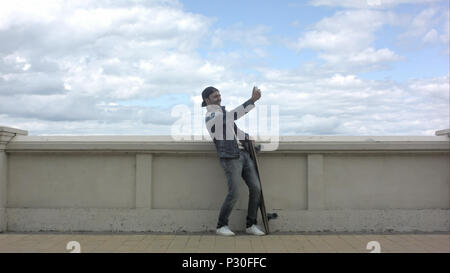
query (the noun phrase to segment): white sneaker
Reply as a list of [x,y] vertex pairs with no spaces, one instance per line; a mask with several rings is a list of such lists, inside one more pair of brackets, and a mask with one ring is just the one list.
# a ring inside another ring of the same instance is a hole
[[265,235],[265,233],[259,229],[259,227],[255,225],[250,226],[252,227],[246,228],[246,233],[255,235],[260,236]]
[[216,234],[220,235],[229,236],[233,236],[236,234],[234,233],[230,230],[228,226],[222,226],[222,227],[216,230]]

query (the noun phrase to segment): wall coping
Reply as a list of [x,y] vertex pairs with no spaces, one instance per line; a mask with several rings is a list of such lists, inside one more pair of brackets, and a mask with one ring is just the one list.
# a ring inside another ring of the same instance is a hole
[[28,135],[28,132],[23,130],[18,129],[4,126],[0,126],[0,150],[2,150],[3,151],[6,147],[8,143],[11,139],[17,135]]
[[[16,135],[6,146],[6,152],[11,152],[56,151],[77,151],[86,152],[90,151],[115,152],[169,152],[182,153],[215,152],[215,148],[209,136],[186,137],[185,140],[177,140],[169,136],[136,136],[130,135],[126,136],[108,136],[104,135],[92,136],[34,136]],[[278,149],[274,151],[263,151],[263,153],[316,152],[335,152],[339,151],[356,152],[390,152],[446,152],[450,152],[450,138],[446,135],[440,136],[280,136]],[[270,141],[260,141],[256,143],[266,144]]]
[[3,134],[7,133],[11,133],[17,135],[28,135],[28,131],[23,130],[15,128],[3,126],[0,126],[0,135]]
[[450,129],[443,129],[445,130],[440,130],[435,132],[436,137],[437,136],[446,135],[450,137]]

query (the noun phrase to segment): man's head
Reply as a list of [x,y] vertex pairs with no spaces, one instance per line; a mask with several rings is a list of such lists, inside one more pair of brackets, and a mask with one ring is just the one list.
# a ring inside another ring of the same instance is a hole
[[221,100],[221,96],[219,90],[211,86],[206,88],[205,88],[202,93],[203,102],[202,103],[202,107],[204,107],[208,105],[216,105],[220,106]]

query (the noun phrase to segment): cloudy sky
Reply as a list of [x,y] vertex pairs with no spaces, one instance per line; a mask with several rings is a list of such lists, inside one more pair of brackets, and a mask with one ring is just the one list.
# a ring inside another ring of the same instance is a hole
[[[31,0],[0,0],[0,125],[28,130],[31,135],[168,135],[180,119],[174,112],[175,106],[184,105],[194,134],[208,134],[204,125],[199,128],[193,124],[202,124],[201,91],[211,85],[221,90],[223,105],[230,109],[250,98],[253,84],[263,91],[257,104],[262,108],[279,107],[279,135],[434,135],[435,130],[449,129],[449,0],[351,0],[343,1],[321,0],[302,1],[290,0],[237,0],[87,0],[83,1]],[[262,115],[257,106],[251,115]],[[239,125],[245,129],[248,121],[243,120]]]

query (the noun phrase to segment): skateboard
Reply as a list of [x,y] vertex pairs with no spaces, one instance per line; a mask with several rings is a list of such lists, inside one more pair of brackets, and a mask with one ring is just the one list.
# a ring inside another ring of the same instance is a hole
[[254,140],[250,140],[246,143],[248,143],[248,148],[250,156],[254,162],[256,171],[257,173],[260,184],[261,191],[261,195],[259,207],[261,212],[262,219],[266,235],[267,233],[268,235],[270,231],[269,226],[269,220],[277,218],[279,216],[275,213],[267,213],[266,210],[263,193],[262,187],[261,176],[260,176],[258,160],[256,154],[256,150]]

